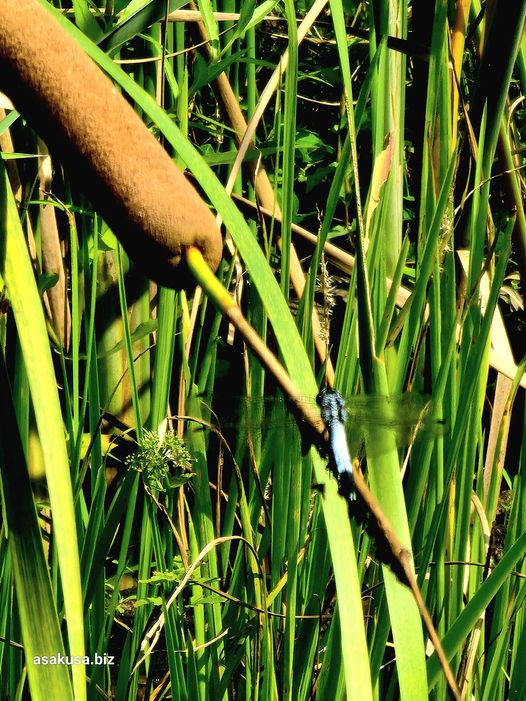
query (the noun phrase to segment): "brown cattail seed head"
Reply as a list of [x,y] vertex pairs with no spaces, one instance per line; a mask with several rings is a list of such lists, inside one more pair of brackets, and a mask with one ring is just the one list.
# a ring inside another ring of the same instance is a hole
[[70,174],[116,234],[136,264],[150,277],[163,285],[180,288],[190,283],[184,262],[184,248],[190,245],[198,246],[213,271],[218,267],[223,243],[214,217],[203,200],[111,82],[72,38],[36,0],[0,0],[0,86],[31,125],[62,158]]

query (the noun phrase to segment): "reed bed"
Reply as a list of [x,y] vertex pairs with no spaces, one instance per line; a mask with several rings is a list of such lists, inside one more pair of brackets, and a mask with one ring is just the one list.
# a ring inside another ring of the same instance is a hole
[[[227,237],[217,278],[232,293],[253,330],[276,355],[300,393],[314,396],[322,383],[334,384],[344,395],[428,394],[433,418],[443,428],[434,436],[418,432],[403,449],[383,427],[366,436],[364,470],[381,516],[345,502],[318,451],[294,428],[273,427],[246,435],[243,422],[228,426],[225,417],[245,399],[276,394],[279,380],[261,364],[250,342],[223,312],[206,271],[197,290],[181,291],[158,286],[145,277],[83,193],[82,184],[36,136],[37,129],[8,105],[0,116],[2,241],[0,340],[2,538],[0,542],[0,697],[7,699],[360,699],[520,699],[526,695],[525,554],[526,550],[523,307],[526,241],[522,174],[525,82],[524,1],[411,3],[406,0],[278,2],[109,3],[103,8],[78,0],[70,7],[58,3],[52,15],[115,84],[217,215]],[[430,640],[425,610],[441,642],[452,677]],[[399,563],[407,564],[423,598],[419,605]],[[397,554],[386,548],[386,522],[401,546]]]

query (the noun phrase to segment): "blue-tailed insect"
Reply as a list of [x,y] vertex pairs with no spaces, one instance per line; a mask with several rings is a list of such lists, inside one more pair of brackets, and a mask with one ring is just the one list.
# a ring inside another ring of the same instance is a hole
[[[293,442],[291,436],[298,427],[304,439],[304,445],[316,443],[328,459],[328,466],[338,479],[342,495],[354,502],[356,495],[353,475],[352,458],[377,455],[388,450],[394,445],[401,448],[414,441],[416,434],[430,439],[444,431],[444,423],[431,417],[429,397],[410,392],[390,397],[370,395],[357,395],[345,400],[337,390],[323,388],[316,398],[303,398],[300,402],[309,403],[311,409],[317,405],[327,429],[328,442],[320,444],[319,438],[289,402],[280,397],[257,399],[243,398],[229,399],[238,408],[234,412],[234,417],[224,418],[222,403],[214,403],[219,430],[231,439],[231,429],[235,429],[238,442],[241,435],[241,448],[248,446],[251,453],[258,452],[258,447],[262,446],[262,460],[271,451],[286,451]],[[394,436],[395,442],[387,440],[389,436]]]

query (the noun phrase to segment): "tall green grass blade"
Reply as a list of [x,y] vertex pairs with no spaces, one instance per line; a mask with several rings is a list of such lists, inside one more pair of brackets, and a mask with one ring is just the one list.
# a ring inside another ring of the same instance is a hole
[[281,287],[284,297],[288,300],[289,292],[291,228],[294,202],[295,162],[296,117],[298,58],[297,26],[294,2],[290,0],[285,0],[285,12],[287,20],[288,36],[288,66],[285,78],[285,93],[283,117],[283,174],[281,192],[282,214],[282,244],[281,267]]
[[93,41],[96,41],[101,37],[102,31],[94,15],[90,12],[89,3],[85,0],[72,0],[72,3],[75,15],[75,21],[80,30]]
[[[4,166],[0,165],[0,195],[2,210],[2,248],[1,273],[8,289],[24,359],[46,470],[46,480],[49,491],[54,527],[54,537],[57,549],[68,628],[70,654],[84,656],[84,640],[78,547],[72,488],[60,407],[42,307],[15,203]],[[72,672],[75,697],[80,701],[85,698],[85,669],[83,665],[72,665]]]
[[[34,503],[23,449],[19,434],[3,352],[0,358],[0,393],[3,398],[2,429],[0,433],[0,455],[2,482],[2,498],[7,522],[6,535],[12,563],[24,650],[31,696],[36,701],[47,701],[51,698],[74,699],[67,665],[58,663],[46,663],[50,657],[64,656],[64,646],[60,631],[60,626],[44,554],[37,515]],[[6,567],[2,576],[7,578],[8,572]]]
[[[424,699],[426,695],[425,651],[420,616],[412,595],[386,565],[383,569],[390,618],[396,652],[396,658],[401,699]],[[370,290],[365,260],[363,223],[361,217],[359,194],[357,190],[358,216],[358,230],[356,240],[357,286],[358,304],[358,321],[360,344],[360,362],[364,387],[368,393],[389,394],[384,362],[376,354],[376,343],[370,297]],[[387,432],[377,431],[370,441],[385,443],[389,448],[385,455],[371,457],[368,464],[372,489],[406,549],[411,553],[411,542],[400,475],[398,455],[393,437]],[[331,3],[335,30],[343,76],[350,136],[353,154],[355,182],[357,188],[357,158],[356,154],[354,118],[352,107],[352,95],[351,74],[345,40],[344,18],[338,3]]]
[[215,62],[219,52],[219,30],[217,22],[214,15],[214,8],[210,0],[197,0],[197,5],[208,36],[210,41],[210,53],[212,61]]
[[[186,0],[168,0],[168,8],[166,0],[149,0],[148,2],[130,3],[117,23],[108,33],[101,37],[88,36],[97,43],[101,50],[110,55],[139,34],[144,32],[157,22],[163,19],[166,13],[174,12],[187,4]],[[131,10],[134,4],[138,9]]]

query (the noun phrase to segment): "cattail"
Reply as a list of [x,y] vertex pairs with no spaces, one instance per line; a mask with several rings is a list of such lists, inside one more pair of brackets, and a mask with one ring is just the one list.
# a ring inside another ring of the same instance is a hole
[[221,258],[222,241],[214,216],[200,196],[114,86],[74,40],[36,0],[0,0],[0,87],[12,100],[17,108],[54,151],[60,155],[71,176],[116,234],[135,263],[150,277],[166,287],[184,287],[190,282],[184,262],[184,248],[193,244],[201,250],[208,264],[215,270]]

